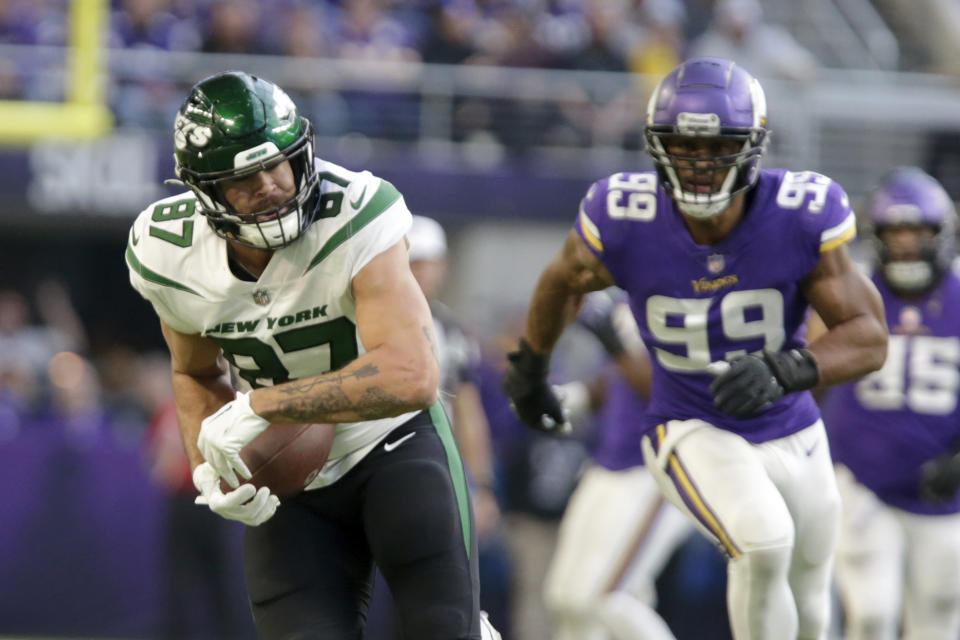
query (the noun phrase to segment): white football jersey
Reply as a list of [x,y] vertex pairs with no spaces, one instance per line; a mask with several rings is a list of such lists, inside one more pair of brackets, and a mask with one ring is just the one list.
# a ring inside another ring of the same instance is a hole
[[[192,191],[162,199],[141,212],[132,226],[126,251],[131,283],[152,305],[163,322],[183,334],[200,334],[218,343],[231,366],[239,388],[244,391],[337,370],[366,351],[356,330],[356,306],[350,290],[353,277],[376,256],[400,241],[412,225],[412,217],[399,192],[388,182],[365,172],[353,172],[328,162],[317,161],[320,174],[321,210],[317,218],[294,243],[276,251],[256,283],[237,279],[227,264],[227,241],[217,235],[199,211]],[[339,478],[397,426],[410,418],[414,412],[395,417],[337,425],[334,444],[325,467],[309,488],[324,487]]]

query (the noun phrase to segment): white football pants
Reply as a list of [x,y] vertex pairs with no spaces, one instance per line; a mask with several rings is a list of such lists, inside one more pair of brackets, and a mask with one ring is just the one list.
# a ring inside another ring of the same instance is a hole
[[846,640],[894,640],[898,638],[902,612],[904,640],[957,640],[960,636],[960,515],[918,515],[899,510],[880,501],[874,493],[856,481],[852,473],[845,466],[838,466],[836,471],[843,507],[841,534],[836,563],[837,585],[845,612]]
[[673,640],[672,633],[653,608],[656,601],[655,580],[676,549],[694,529],[688,519],[662,498],[660,491],[649,472],[643,466],[617,472],[593,465],[584,472],[566,508],[559,529],[558,541],[544,585],[544,600],[556,623],[555,640]]
[[838,535],[840,503],[822,420],[790,436],[754,445],[740,436],[697,419],[667,422],[642,439],[645,461],[667,498],[695,522],[698,528],[728,556],[728,607],[733,636],[737,640],[824,640],[829,622],[831,565]]

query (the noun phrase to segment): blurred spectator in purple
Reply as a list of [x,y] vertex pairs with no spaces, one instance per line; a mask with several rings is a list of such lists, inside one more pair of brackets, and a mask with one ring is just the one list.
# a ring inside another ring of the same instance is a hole
[[622,0],[586,0],[583,9],[589,32],[589,36],[583,48],[576,52],[571,68],[593,71],[626,71],[627,54],[635,37],[626,3]]
[[86,348],[87,343],[86,332],[70,300],[66,289],[59,281],[49,280],[41,283],[35,290],[35,300],[40,323],[31,322],[29,302],[20,292],[10,289],[0,291],[0,363],[13,363],[25,368],[35,375],[45,374],[51,357],[61,351],[80,351]]
[[46,280],[36,287],[34,300],[39,322],[32,321],[30,303],[22,293],[13,289],[0,290],[0,439],[11,436],[27,421],[40,411],[47,399],[53,386],[51,365],[58,354],[68,354],[77,358],[76,353],[84,351],[87,345],[86,333],[63,285],[56,280]]
[[711,25],[705,33],[690,44],[688,56],[715,56],[733,60],[759,79],[781,79],[805,82],[813,80],[817,74],[818,62],[814,55],[797,42],[786,29],[763,22],[762,7],[759,0],[718,0],[715,6]]
[[7,44],[27,44],[61,46],[66,44],[68,30],[66,4],[63,0],[6,0],[0,3],[0,42]]
[[[121,0],[118,7],[111,13],[109,43],[111,47],[144,51],[198,51],[201,44],[201,35],[195,15],[175,6],[172,0]],[[133,127],[166,127],[182,98],[181,91],[171,82],[166,80],[165,61],[158,57],[141,55],[135,65],[126,66],[124,74],[112,76],[109,94],[110,105],[120,124]]]
[[634,76],[630,85],[622,92],[607,102],[597,101],[589,111],[589,122],[584,125],[590,133],[589,144],[636,149],[642,148],[642,128],[647,98],[661,78],[677,66],[681,60],[683,45],[681,31],[686,11],[680,0],[643,0],[632,7],[629,20],[622,22],[620,39],[623,43],[627,68]]
[[216,0],[210,7],[207,18],[202,26],[204,36],[201,48],[202,52],[217,53],[257,54],[268,52],[269,47],[263,40],[261,25],[262,14],[261,5],[253,0]]
[[[638,36],[631,46],[628,56],[628,67],[631,72],[659,79],[671,71],[681,62],[684,46],[683,29],[687,14],[682,0],[641,0],[637,8],[639,29]],[[648,95],[655,86],[655,82],[645,87],[644,96]]]
[[141,48],[174,51],[195,51],[200,48],[201,38],[197,23],[189,17],[176,15],[171,0],[122,0],[118,8],[112,12],[110,24],[110,46],[114,48]]
[[420,61],[420,55],[416,48],[414,34],[407,24],[394,18],[387,10],[383,0],[343,0],[335,35],[339,58],[378,62],[391,61]]
[[443,2],[438,0],[426,9],[427,21],[420,50],[424,62],[440,64],[459,64],[468,60],[476,52],[473,45],[474,25],[478,15],[473,11],[465,10],[453,2]]
[[69,351],[63,351],[54,355],[49,361],[48,372],[50,384],[50,405],[42,415],[43,423],[65,430],[70,442],[81,447],[91,446],[100,438],[112,431],[113,424],[112,415],[102,402],[101,389],[98,373],[92,364],[79,354]]
[[349,107],[350,122],[347,128],[352,132],[386,139],[415,139],[419,134],[420,115],[417,95],[395,93],[389,90],[390,83],[395,80],[398,69],[382,65],[392,62],[415,62],[421,59],[415,47],[415,35],[408,24],[394,18],[386,10],[383,0],[343,0],[333,31],[334,44],[338,57],[348,60],[371,63],[363,77],[366,86],[341,92]]
[[[277,53],[290,58],[325,58],[336,57],[332,35],[334,10],[322,3],[295,3],[278,10],[278,18],[276,22],[276,37],[271,36],[271,40],[279,46]],[[348,105],[338,90],[323,87],[312,90],[300,90],[291,86],[287,91],[303,113],[311,120],[315,133],[319,136],[334,136],[343,134],[348,130],[350,117]]]

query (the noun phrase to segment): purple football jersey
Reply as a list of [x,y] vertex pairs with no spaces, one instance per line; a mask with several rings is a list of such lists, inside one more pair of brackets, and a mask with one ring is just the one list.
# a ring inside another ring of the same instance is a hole
[[819,410],[808,392],[787,394],[755,417],[744,419],[729,417],[715,408],[708,388],[714,377],[705,371],[708,363],[763,349],[786,350],[803,346],[803,322],[808,303],[800,291],[799,281],[811,272],[823,253],[855,237],[855,219],[843,188],[818,173],[764,169],[747,197],[743,219],[720,243],[710,246],[695,244],[682,217],[653,172],[619,173],[594,183],[583,200],[576,230],[608,269],[617,285],[629,293],[631,307],[653,363],[652,400],[643,420],[646,431],[670,419],[698,418],[757,443],[789,435],[814,423],[819,417]]
[[640,443],[643,433],[643,416],[646,409],[646,403],[633,389],[623,376],[618,374],[611,376],[608,382],[604,404],[597,418],[597,439],[594,451],[594,461],[599,465],[614,471],[626,469],[644,464]]
[[823,411],[834,458],[848,467],[859,481],[889,505],[914,513],[927,514],[960,512],[960,496],[948,502],[935,504],[925,501],[920,494],[920,465],[948,450],[960,439],[960,320],[960,278],[949,272],[937,287],[921,298],[906,301],[894,295],[878,275],[873,279],[883,298],[890,337],[886,362],[882,368],[861,379],[832,389],[824,401]]

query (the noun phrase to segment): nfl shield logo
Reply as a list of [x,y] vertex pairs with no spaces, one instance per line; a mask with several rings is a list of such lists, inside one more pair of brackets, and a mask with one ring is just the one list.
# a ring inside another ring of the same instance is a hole
[[712,274],[718,274],[724,270],[725,266],[725,260],[723,255],[719,254],[712,254],[707,257],[707,269]]
[[902,329],[909,333],[917,332],[923,321],[922,314],[919,308],[912,306],[905,306],[900,313],[899,322]]
[[270,299],[267,290],[263,289],[256,289],[252,294],[253,299],[256,304],[261,305],[265,305],[269,303]]

